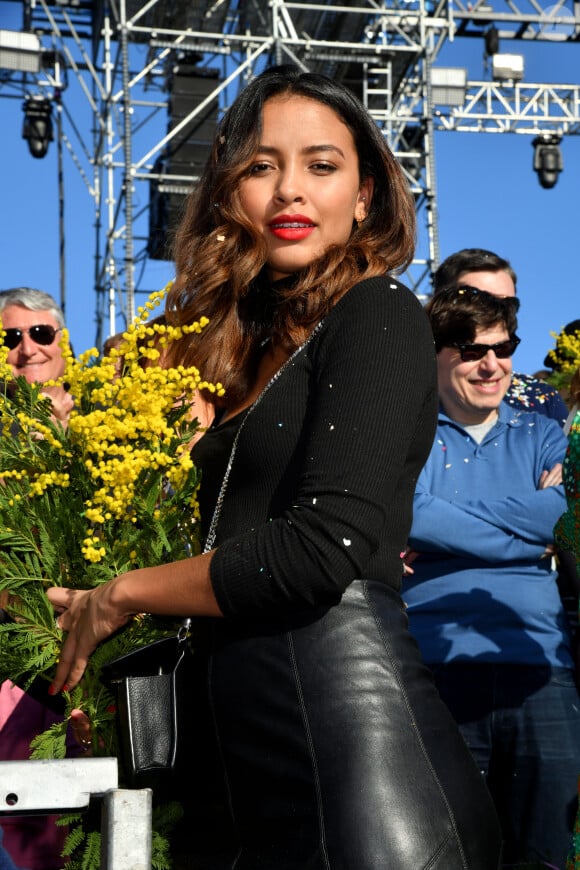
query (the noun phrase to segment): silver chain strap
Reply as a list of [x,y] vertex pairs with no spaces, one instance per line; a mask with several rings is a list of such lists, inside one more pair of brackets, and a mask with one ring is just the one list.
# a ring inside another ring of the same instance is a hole
[[230,474],[237,448],[239,437],[250,414],[261,401],[264,396],[283,373],[292,363],[296,357],[307,345],[322,326],[323,321],[320,321],[303,344],[297,348],[280,368],[272,377],[249,408],[236,433],[214,510],[203,552],[207,553],[212,549],[216,538],[218,521],[225,496]]

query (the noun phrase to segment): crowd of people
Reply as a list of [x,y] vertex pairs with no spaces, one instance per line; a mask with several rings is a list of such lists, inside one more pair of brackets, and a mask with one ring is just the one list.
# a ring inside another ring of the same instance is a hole
[[[197,792],[211,794],[217,823],[188,819],[189,840],[182,867],[203,870],[497,870],[503,866],[564,868],[572,843],[580,768],[580,704],[570,626],[560,591],[561,553],[571,554],[574,577],[580,557],[578,381],[573,381],[569,408],[557,390],[534,376],[512,372],[512,357],[518,345],[516,275],[508,260],[480,248],[458,251],[440,264],[426,309],[395,277],[414,257],[415,207],[404,175],[373,120],[347,88],[325,77],[277,66],[254,79],[226,113],[218,129],[206,169],[190,198],[175,244],[176,279],[167,297],[165,319],[176,326],[210,318],[201,336],[189,335],[164,351],[171,364],[197,365],[207,380],[223,383],[226,396],[200,395],[206,431],[192,449],[203,476],[199,496],[203,533],[215,533],[209,552],[156,567],[133,570],[89,591],[53,587],[47,592],[65,636],[49,699],[77,686],[94,649],[139,612],[204,619],[203,679],[196,688],[211,710],[211,731],[198,753],[215,761],[191,773]],[[38,383],[59,376],[59,318],[52,299],[36,291],[8,291],[1,315],[12,371]],[[55,870],[63,865],[55,843],[41,859],[12,845],[6,828],[4,842],[15,864],[33,870]],[[11,757],[5,736],[25,697],[12,685],[1,687],[0,705],[9,691],[13,705],[0,721],[1,758]],[[71,398],[51,388],[55,417],[65,425]]]

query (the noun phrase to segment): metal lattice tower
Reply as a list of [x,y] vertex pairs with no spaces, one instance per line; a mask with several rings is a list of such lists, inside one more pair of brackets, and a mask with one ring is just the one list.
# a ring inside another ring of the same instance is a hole
[[[494,38],[515,45],[520,41],[580,41],[580,2],[570,11],[561,0],[546,6],[537,0],[369,0],[358,3],[230,0],[12,0],[22,6],[22,32],[38,36],[41,58],[38,70],[29,72],[0,70],[0,97],[8,86],[26,98],[48,98],[55,109],[59,155],[69,154],[82,176],[94,205],[96,232],[95,273],[97,344],[115,328],[116,318],[133,319],[136,295],[146,292],[146,262],[151,253],[152,203],[177,214],[185,193],[195,182],[214,113],[227,107],[250,78],[270,63],[295,63],[307,70],[325,73],[346,84],[362,99],[403,166],[416,201],[422,244],[404,279],[418,294],[429,292],[431,275],[439,260],[434,134],[438,131],[521,133],[554,142],[580,132],[580,85],[527,84],[513,71],[492,71],[491,81],[457,81],[458,70],[438,68],[437,59],[444,44],[460,38],[485,40],[492,56]],[[193,74],[204,87],[178,114],[178,84]],[[75,101],[85,104],[84,126],[68,105],[74,83]],[[191,145],[197,157],[176,162],[175,154]]]

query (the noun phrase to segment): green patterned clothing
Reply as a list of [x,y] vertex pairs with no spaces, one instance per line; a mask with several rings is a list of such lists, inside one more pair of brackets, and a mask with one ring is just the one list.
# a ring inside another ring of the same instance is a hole
[[[569,435],[569,445],[563,467],[563,472],[568,508],[558,522],[555,528],[555,540],[560,547],[573,552],[576,559],[577,569],[580,573],[580,410],[576,415],[572,423]],[[566,866],[566,870],[580,870],[580,811],[576,818],[571,847]]]
[[566,511],[555,526],[555,540],[559,547],[574,552],[576,559],[577,568],[580,572],[580,412],[578,412],[573,420],[569,435],[569,444],[563,466],[563,475],[568,507]]

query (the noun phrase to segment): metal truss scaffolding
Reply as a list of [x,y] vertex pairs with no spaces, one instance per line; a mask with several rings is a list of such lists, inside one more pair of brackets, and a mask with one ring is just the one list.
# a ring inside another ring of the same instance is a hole
[[[428,293],[431,274],[439,261],[434,142],[435,131],[517,133],[558,139],[580,133],[580,86],[524,83],[516,65],[502,70],[499,60],[518,56],[496,54],[494,41],[554,40],[572,42],[580,39],[580,3],[575,2],[573,13],[558,0],[545,7],[536,0],[474,0],[368,0],[357,4],[274,0],[109,0],[13,0],[22,6],[22,34],[34,34],[39,41],[40,60],[35,71],[0,71],[0,97],[7,82],[20,86],[26,99],[48,98],[56,109],[58,143],[77,165],[94,203],[96,230],[95,280],[98,345],[120,317],[129,320],[134,316],[136,294],[149,291],[142,285],[148,259],[167,257],[167,237],[179,215],[186,192],[195,184],[217,118],[252,76],[271,63],[294,63],[305,69],[325,73],[351,87],[368,108],[403,167],[415,197],[420,229],[420,243],[416,259],[404,278],[417,294]],[[472,37],[485,41],[494,64],[491,81],[467,81],[464,70],[437,68],[437,58],[446,41]],[[90,118],[83,126],[68,104],[73,85]]]

